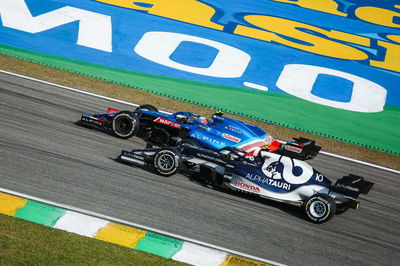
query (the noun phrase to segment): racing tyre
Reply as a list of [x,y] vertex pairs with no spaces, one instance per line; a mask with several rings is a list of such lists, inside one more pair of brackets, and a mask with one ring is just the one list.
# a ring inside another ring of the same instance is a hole
[[336,205],[334,201],[329,195],[325,194],[316,194],[312,196],[311,196],[305,203],[304,207],[307,217],[311,222],[316,223],[318,224],[323,223],[329,220],[335,215],[336,211]]
[[140,126],[138,118],[136,116],[132,116],[130,113],[124,112],[120,112],[113,118],[112,123],[112,130],[115,135],[120,138],[126,139],[131,137],[135,135],[138,131]]
[[181,166],[181,156],[179,152],[175,149],[171,148],[166,148],[156,152],[153,163],[155,171],[159,174],[163,176],[167,177],[171,176],[175,174],[180,170]]
[[158,109],[152,105],[146,104],[142,105],[141,105],[135,109],[135,111],[138,110],[145,110],[158,112]]

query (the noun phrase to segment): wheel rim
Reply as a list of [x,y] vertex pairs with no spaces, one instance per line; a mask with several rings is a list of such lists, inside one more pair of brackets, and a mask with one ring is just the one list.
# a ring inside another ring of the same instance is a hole
[[166,172],[171,171],[174,167],[174,160],[173,156],[172,156],[168,154],[162,154],[158,159],[158,165],[161,171]]
[[126,117],[118,117],[116,123],[115,122],[116,131],[122,135],[127,135],[132,131],[133,127],[133,122],[130,118]]
[[310,206],[310,211],[311,215],[317,218],[321,218],[322,217],[326,214],[327,210],[327,209],[326,205],[322,202],[318,200],[312,202]]

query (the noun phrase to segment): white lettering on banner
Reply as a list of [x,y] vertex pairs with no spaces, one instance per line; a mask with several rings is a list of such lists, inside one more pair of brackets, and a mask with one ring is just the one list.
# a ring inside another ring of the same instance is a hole
[[[202,75],[223,78],[237,78],[242,76],[246,70],[251,59],[249,54],[237,48],[218,42],[195,36],[170,32],[146,32],[136,45],[134,51],[144,58],[159,64],[176,69]],[[292,95],[314,103],[351,111],[371,113],[383,111],[388,91],[383,87],[369,80],[345,72],[323,67],[300,64],[289,64],[284,66],[276,84],[278,88]],[[34,34],[49,30],[70,23],[78,21],[78,35],[77,44],[83,46],[112,53],[112,24],[110,16],[105,15],[69,6],[62,7],[56,10],[33,17],[24,0],[0,0],[0,20],[5,28],[6,27]],[[184,41],[198,43],[217,49],[218,52],[210,66],[205,68],[190,66],[173,61],[170,57]],[[341,102],[328,99],[312,94],[313,87],[319,74],[325,74],[349,80],[353,83],[351,98],[349,102]]]
[[[208,76],[224,78],[234,78],[241,77],[245,71],[250,61],[251,57],[246,52],[222,43],[190,35],[167,32],[147,32],[142,37],[137,44],[134,49],[137,54],[153,62],[177,69],[189,72]],[[218,53],[210,66],[206,68],[195,67],[182,64],[174,61],[169,58],[178,47],[184,41],[203,44],[217,49]]]
[[[315,66],[299,64],[287,64],[284,68],[276,84],[278,88],[290,94],[303,99],[320,104],[346,110],[361,112],[379,112],[383,110],[386,100],[387,90],[381,86],[371,81],[348,73],[326,68]],[[326,74],[342,78],[353,82],[352,94],[350,102],[341,102],[325,99],[312,94],[313,86],[319,74]]]
[[112,29],[110,16],[100,14],[81,9],[68,6],[34,17],[31,14],[24,0],[0,0],[0,13],[3,26],[30,33],[38,33],[44,31],[63,25],[73,22],[79,21],[78,36],[77,44],[88,47],[108,52],[112,52]]

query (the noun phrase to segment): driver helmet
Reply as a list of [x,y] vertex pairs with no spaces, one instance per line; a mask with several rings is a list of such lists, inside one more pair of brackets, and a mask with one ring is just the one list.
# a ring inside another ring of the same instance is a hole
[[199,121],[204,124],[208,124],[208,122],[207,118],[203,117],[199,117]]
[[271,147],[269,145],[265,145],[260,148],[265,151],[270,151]]

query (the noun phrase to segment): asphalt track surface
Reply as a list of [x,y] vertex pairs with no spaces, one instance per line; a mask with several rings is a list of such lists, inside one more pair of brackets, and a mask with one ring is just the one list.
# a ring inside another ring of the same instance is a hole
[[335,216],[333,220],[321,225],[316,225],[306,221],[301,211],[297,208],[240,194],[214,190],[206,187],[192,178],[181,174],[169,178],[165,178],[144,170],[119,163],[114,160],[122,149],[143,148],[144,144],[139,139],[121,140],[103,132],[76,125],[81,113],[90,113],[102,112],[110,106],[121,109],[132,109],[121,104],[15,77],[0,73],[0,187],[125,220],[252,255],[290,265],[398,265],[400,258],[400,175],[319,154],[310,164],[333,180],[349,173],[360,175],[376,183],[370,193],[361,197],[361,208]]

